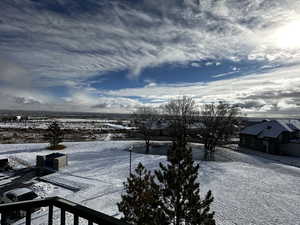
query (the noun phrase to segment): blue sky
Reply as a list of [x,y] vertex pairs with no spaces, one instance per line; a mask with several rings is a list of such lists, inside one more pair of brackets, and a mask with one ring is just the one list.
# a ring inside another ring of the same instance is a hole
[[130,112],[143,105],[156,107],[172,98],[184,95],[193,97],[199,105],[210,102],[216,102],[221,100],[240,105],[243,112],[250,116],[299,116],[300,108],[300,22],[300,2],[296,0],[169,0],[100,0],[0,0],[0,109],[7,109],[78,111],[109,112]]

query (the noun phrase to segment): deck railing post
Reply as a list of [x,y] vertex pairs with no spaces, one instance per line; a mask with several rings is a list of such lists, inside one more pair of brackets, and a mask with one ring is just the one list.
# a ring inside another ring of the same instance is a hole
[[74,223],[72,224],[77,225],[78,225],[79,221],[79,218],[77,214],[74,214]]
[[48,225],[52,225],[53,223],[53,205],[51,204],[49,205],[48,214]]
[[0,212],[1,220],[0,225],[8,225],[10,219],[18,219],[13,215],[16,212],[20,212],[19,215],[25,219],[25,225],[31,225],[31,221],[40,217],[32,216],[34,212],[42,207],[48,207],[48,214],[43,217],[46,221],[48,216],[48,225],[53,225],[54,215],[54,208],[60,210],[60,216],[56,219],[59,219],[61,225],[66,225],[66,213],[73,214],[74,225],[78,225],[80,223],[79,219],[82,218],[88,221],[88,225],[98,224],[113,225],[129,225],[122,221],[110,216],[104,214],[95,210],[71,201],[62,198],[56,197],[50,197],[45,199],[39,200],[32,200],[0,204]]
[[1,214],[1,225],[7,225],[8,224],[7,221],[7,212],[6,211],[2,211]]
[[26,210],[26,225],[31,225],[31,216],[32,212],[30,208],[29,210]]
[[61,207],[61,219],[60,217],[61,221],[60,224],[63,225],[65,225],[66,220],[65,219],[66,212],[64,208],[63,210]]

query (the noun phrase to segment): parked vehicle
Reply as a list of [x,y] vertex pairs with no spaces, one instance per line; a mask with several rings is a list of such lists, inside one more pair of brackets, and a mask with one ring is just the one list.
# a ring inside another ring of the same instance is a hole
[[[38,195],[30,189],[28,188],[17,188],[12,190],[4,192],[0,197],[0,204],[11,203],[15,202],[22,201],[32,200],[38,198]],[[17,210],[19,211],[13,211],[8,214],[9,222],[13,222],[26,216],[26,211],[22,210]],[[34,209],[34,211],[38,211],[40,209],[38,208],[36,209]]]
[[3,203],[8,203],[20,201],[32,200],[38,197],[39,196],[30,189],[28,188],[17,188],[12,190],[4,192],[0,198],[0,202]]

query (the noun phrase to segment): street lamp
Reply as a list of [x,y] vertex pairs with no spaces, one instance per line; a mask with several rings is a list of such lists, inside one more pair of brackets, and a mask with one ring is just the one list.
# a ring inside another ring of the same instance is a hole
[[129,169],[129,175],[131,175],[131,167],[132,161],[131,163],[132,159],[132,154],[133,146],[130,146],[129,148],[130,156]]

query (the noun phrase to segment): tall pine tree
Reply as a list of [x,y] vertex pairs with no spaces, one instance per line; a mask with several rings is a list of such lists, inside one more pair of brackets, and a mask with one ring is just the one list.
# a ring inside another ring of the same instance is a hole
[[159,186],[154,181],[155,177],[151,172],[144,168],[144,167],[140,162],[135,170],[135,174],[131,174],[127,181],[124,185],[126,193],[121,196],[122,200],[118,205],[119,211],[124,214],[123,220],[131,224],[136,225],[164,225],[165,218],[163,213],[161,209]]
[[176,143],[174,143],[168,157],[168,164],[164,165],[160,162],[160,169],[155,171],[156,176],[160,184],[161,194],[162,208],[167,218],[168,224],[177,225],[215,225],[214,212],[210,212],[210,204],[214,201],[210,190],[202,200],[200,197],[200,184],[196,181],[198,174],[199,165],[194,165],[194,162],[192,158],[192,152],[191,148],[186,148],[185,145],[176,146]]
[[195,165],[192,156],[192,151],[183,145],[179,147],[174,143],[169,154],[167,165],[160,164],[160,169],[155,171],[155,176],[145,169],[140,163],[135,171],[136,174],[131,174],[126,183],[124,183],[126,192],[122,197],[122,201],[118,205],[119,209],[124,215],[124,220],[135,225],[211,225],[215,225],[214,212],[210,212],[210,204],[214,201],[210,190],[202,200],[200,197],[200,190],[199,183],[196,181],[198,174],[199,165]]

